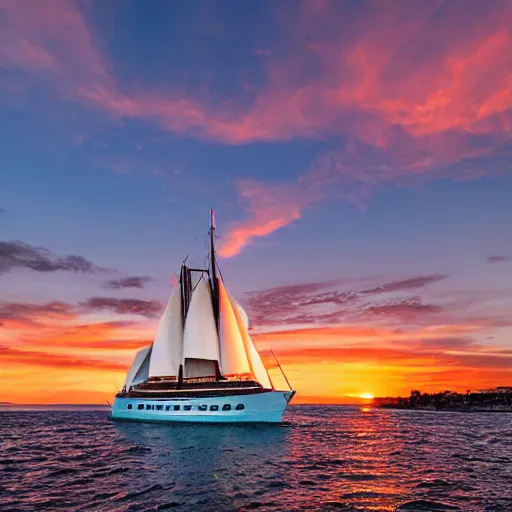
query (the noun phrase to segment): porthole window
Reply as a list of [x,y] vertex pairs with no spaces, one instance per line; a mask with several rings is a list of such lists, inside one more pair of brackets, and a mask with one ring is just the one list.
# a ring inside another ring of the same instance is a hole
[[218,411],[219,407],[218,409],[218,405],[211,405],[210,407],[210,411]]
[[193,408],[192,407],[191,405],[184,405],[184,407],[183,407],[185,411],[189,411]]
[[236,406],[236,410],[244,410],[245,408],[246,407],[242,404],[237,404]]
[[199,411],[205,411],[207,410],[207,406],[205,405],[199,405],[198,408]]
[[128,407],[126,408],[131,410],[132,408],[132,404],[128,404],[127,406]]
[[170,410],[170,405],[166,405],[165,410],[168,411]]
[[156,410],[163,410],[163,405],[156,405]]
[[230,411],[231,409],[231,405],[229,404],[225,404],[224,406],[223,404],[222,411]]
[[144,404],[138,404],[137,408],[139,409],[137,410],[143,410],[144,408]]
[[152,406],[149,404],[146,405],[146,410],[151,410]]
[[180,405],[174,405],[173,408],[174,406],[174,411],[179,411],[180,409]]

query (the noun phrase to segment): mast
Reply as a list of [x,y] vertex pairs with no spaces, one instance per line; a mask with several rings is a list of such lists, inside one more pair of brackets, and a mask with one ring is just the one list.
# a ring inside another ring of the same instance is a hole
[[[186,265],[187,256],[182,265],[180,275],[180,283],[181,305],[182,325],[184,328],[187,313],[190,304],[191,296],[191,280],[190,271]],[[183,381],[183,363],[179,365],[178,383],[178,387],[180,387]]]
[[[192,303],[194,302],[192,296],[199,283],[193,284],[192,273],[198,273],[202,274],[199,280],[203,280],[205,272],[208,276],[204,284],[209,283],[209,289],[211,310],[214,322],[211,326],[216,330],[216,337],[219,344],[218,349],[220,354],[220,348],[219,333],[220,323],[219,314],[220,310],[219,297],[219,283],[217,273],[214,242],[215,218],[213,208],[210,211],[210,224],[209,235],[210,239],[209,262],[209,269],[194,268],[188,267],[186,263],[188,258],[183,262],[180,275],[180,289],[182,300],[182,318],[185,331],[187,317]],[[180,386],[188,372],[183,363],[180,367],[178,382]],[[223,380],[224,378],[221,372],[219,361],[215,361],[215,374],[216,380]],[[192,357],[201,359],[201,355],[196,355]]]
[[219,329],[219,288],[218,286],[214,242],[214,232],[216,227],[214,210],[212,208],[210,211],[210,228],[209,232],[210,236],[210,276],[212,296],[212,300],[215,319],[217,330]]
[[[210,273],[209,275],[210,279],[213,311],[218,335],[219,334],[220,322],[219,311],[220,313],[219,290],[215,256],[214,237],[214,233],[216,228],[216,224],[214,210],[210,208],[210,228],[209,232],[210,238]],[[220,370],[219,363],[216,366],[216,380],[220,380],[223,378]]]

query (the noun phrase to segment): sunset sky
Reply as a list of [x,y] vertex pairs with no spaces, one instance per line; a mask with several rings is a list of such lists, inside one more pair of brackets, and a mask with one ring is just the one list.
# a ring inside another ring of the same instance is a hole
[[[217,211],[219,264],[227,286],[248,310],[254,339],[266,362],[274,365],[268,351],[271,346],[298,392],[295,402],[347,402],[366,392],[378,396],[409,394],[410,389],[463,391],[512,384],[512,11],[511,1],[243,1],[78,1],[0,0],[0,400],[24,403],[105,403],[120,387],[136,350],[149,344],[184,257],[197,266],[204,264],[209,207]],[[276,368],[270,372],[281,386]]]

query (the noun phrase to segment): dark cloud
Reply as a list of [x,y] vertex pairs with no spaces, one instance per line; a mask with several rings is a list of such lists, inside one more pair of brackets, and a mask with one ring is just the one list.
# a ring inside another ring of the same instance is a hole
[[[136,299],[123,299],[100,297],[93,297],[78,305],[55,301],[43,304],[12,302],[0,303],[0,324],[9,325],[17,324],[26,327],[36,327],[47,325],[49,321],[67,321],[77,318],[80,313],[98,311],[109,311],[119,314],[137,314],[148,317],[158,316],[163,306],[157,301],[148,301]],[[131,322],[117,321],[104,323],[103,325],[112,328],[129,326]],[[89,324],[74,327],[84,330],[89,329]]]
[[92,297],[80,305],[88,311],[109,311],[120,314],[136,314],[148,317],[153,317],[158,315],[162,309],[162,305],[157,301],[149,301],[137,299],[122,299],[103,297]]
[[116,289],[131,288],[137,288],[142,289],[148,283],[153,279],[147,276],[130,276],[125,278],[110,280],[106,283],[105,282],[104,288]]
[[[419,351],[446,350],[456,350],[467,349],[478,350],[482,348],[476,344],[474,340],[466,338],[459,338],[447,337],[445,338],[432,338],[422,339],[415,342],[415,349]],[[409,346],[413,346],[412,342]]]
[[446,278],[446,275],[436,274],[420,276],[389,282],[377,287],[361,291],[362,294],[371,294],[389,292],[408,290],[416,289],[424,287],[429,284],[440,281]]
[[436,305],[423,303],[420,298],[416,297],[414,298],[392,301],[385,303],[375,305],[365,308],[364,312],[371,315],[397,318],[403,321],[416,321],[419,316],[433,314],[443,312],[443,307]]
[[[352,301],[357,300],[357,293],[333,290],[325,290],[343,282],[340,279],[331,281],[307,283],[273,288],[266,290],[248,293],[245,297],[245,303],[250,315],[251,323],[257,326],[268,325],[310,323],[319,323],[339,320],[340,312],[340,307]],[[322,307],[332,310],[330,311],[313,311]]]
[[15,268],[23,268],[32,270],[38,272],[44,272],[66,271],[70,272],[91,274],[112,272],[111,270],[96,266],[91,262],[81,256],[75,255],[59,256],[54,254],[46,249],[29,245],[19,241],[10,241],[8,242],[0,242],[0,274],[8,272]]
[[356,320],[359,316],[368,314],[413,320],[427,313],[436,313],[442,311],[439,306],[422,303],[420,298],[405,298],[392,303],[380,304],[360,304],[363,299],[367,302],[371,295],[378,295],[385,292],[409,292],[445,279],[447,275],[431,274],[393,281],[361,290],[337,290],[341,286],[354,286],[355,281],[340,279],[279,287],[245,294],[245,300],[252,326],[294,324],[325,324]]
[[0,322],[14,322],[30,326],[41,325],[39,319],[44,318],[61,319],[63,320],[75,317],[74,310],[74,306],[61,302],[52,302],[44,304],[20,303],[16,302],[0,303]]
[[0,316],[7,318],[14,316],[28,314],[38,314],[57,315],[69,313],[73,307],[66,303],[56,301],[41,305],[26,303],[16,303],[18,302],[3,303],[0,307]]
[[494,255],[492,255],[487,257],[487,262],[491,264],[506,262],[512,262],[512,256]]

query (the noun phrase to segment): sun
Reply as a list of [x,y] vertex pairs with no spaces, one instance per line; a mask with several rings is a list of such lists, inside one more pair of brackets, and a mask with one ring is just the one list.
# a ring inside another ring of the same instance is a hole
[[370,393],[363,393],[359,395],[359,398],[366,399],[372,399],[374,398],[372,394]]

